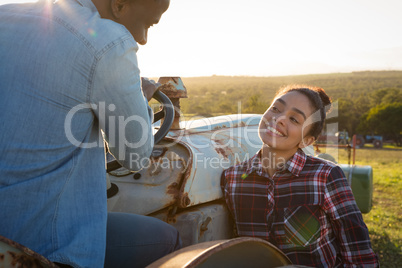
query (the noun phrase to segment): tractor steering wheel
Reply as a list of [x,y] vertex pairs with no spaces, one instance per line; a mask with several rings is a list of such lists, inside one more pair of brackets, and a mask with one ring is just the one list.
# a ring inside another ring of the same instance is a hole
[[[158,131],[154,134],[154,145],[158,144],[167,134],[169,131],[174,119],[174,110],[173,105],[169,98],[164,94],[158,90],[154,93],[153,98],[156,100],[162,105],[162,110],[154,114],[154,119],[153,123],[154,123],[164,118],[164,120]],[[106,172],[110,172],[119,168],[122,167],[116,159],[112,161],[107,163],[107,168]]]

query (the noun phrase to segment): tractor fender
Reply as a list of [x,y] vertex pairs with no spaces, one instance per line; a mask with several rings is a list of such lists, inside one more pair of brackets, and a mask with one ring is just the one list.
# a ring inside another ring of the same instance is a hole
[[326,160],[330,161],[336,164],[337,164],[337,162],[335,158],[331,155],[326,153],[321,153],[316,156],[316,157]]
[[357,204],[359,208],[362,213],[369,213],[372,207],[373,189],[373,170],[371,166],[364,166],[354,165],[340,164],[339,166],[341,167],[350,185]]
[[212,241],[201,243],[186,247],[172,253],[158,260],[147,267],[150,268],[185,267],[189,268],[194,267],[200,268],[219,267],[243,268],[244,267],[276,267],[287,266],[292,264],[287,256],[272,244],[262,239],[249,237],[240,237],[235,239]]

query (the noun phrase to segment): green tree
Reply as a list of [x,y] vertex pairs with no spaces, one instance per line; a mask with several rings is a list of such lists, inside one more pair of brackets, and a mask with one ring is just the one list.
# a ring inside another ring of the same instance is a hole
[[261,95],[259,94],[254,94],[247,100],[244,112],[247,113],[252,113],[263,114],[266,110],[268,108],[268,104],[262,101],[261,99]]
[[342,130],[346,129],[349,134],[351,134],[356,133],[357,129],[356,128],[360,119],[361,115],[356,110],[355,105],[352,99],[346,99],[340,98],[338,101],[338,129]]
[[398,102],[402,102],[402,90],[397,88],[383,88],[373,92],[370,96],[371,99],[370,104],[371,102],[371,107],[374,107],[381,104],[386,104]]
[[[354,103],[354,108],[358,117],[360,118],[369,111],[372,107],[370,101],[367,101],[367,95],[365,94],[361,94],[358,98],[353,101]],[[375,106],[378,104],[374,105]]]
[[402,103],[402,91],[401,89],[391,88],[392,89],[388,89],[388,93],[384,96],[381,103],[384,104],[392,103],[396,103],[397,102]]
[[398,146],[402,146],[400,136],[402,132],[402,102],[397,102],[399,103],[382,104],[375,107],[370,110],[360,124],[358,129],[364,129],[368,132],[374,133],[375,134],[388,136],[395,141]]
[[230,114],[234,112],[235,112],[235,107],[236,109],[235,105],[231,105],[227,103],[221,103],[219,106],[219,112],[223,113]]

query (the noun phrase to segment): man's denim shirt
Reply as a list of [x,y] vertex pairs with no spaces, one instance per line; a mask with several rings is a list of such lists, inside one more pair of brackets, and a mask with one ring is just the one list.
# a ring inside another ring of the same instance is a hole
[[138,47],[132,36],[125,27],[110,20],[102,19],[91,0],[62,0],[50,5],[45,1],[32,4],[0,6],[0,214],[0,235],[10,238],[32,249],[53,261],[66,263],[76,267],[103,267],[105,249],[107,212],[104,144],[101,129],[108,139],[111,152],[127,167],[133,169],[141,168],[139,159],[151,155],[153,140],[151,127],[152,113],[142,93],[136,54]]

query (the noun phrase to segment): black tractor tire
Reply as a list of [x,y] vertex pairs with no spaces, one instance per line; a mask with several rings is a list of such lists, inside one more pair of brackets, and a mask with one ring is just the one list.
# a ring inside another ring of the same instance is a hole
[[378,140],[374,140],[373,143],[374,148],[382,148],[383,144],[382,146],[382,141]]

